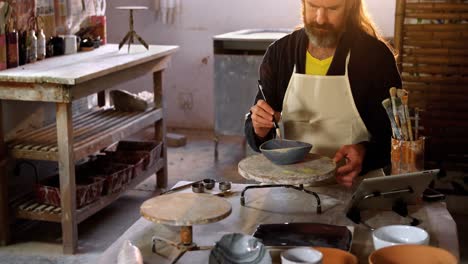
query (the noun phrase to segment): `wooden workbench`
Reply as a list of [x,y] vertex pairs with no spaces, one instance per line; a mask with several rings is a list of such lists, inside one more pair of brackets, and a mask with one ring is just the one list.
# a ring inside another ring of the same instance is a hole
[[[345,216],[345,207],[353,192],[339,185],[332,185],[320,187],[310,187],[309,189],[317,192],[321,197],[323,209],[323,213],[319,215],[315,213],[315,202],[311,196],[305,193],[290,189],[283,188],[267,189],[258,189],[247,194],[245,206],[241,206],[239,200],[239,193],[248,185],[244,184],[232,184],[232,191],[236,194],[227,198],[232,206],[232,214],[222,221],[193,227],[193,241],[200,246],[213,246],[224,234],[238,232],[251,235],[259,224],[303,222],[311,222],[349,226],[354,226],[354,231],[351,252],[358,257],[360,263],[367,263],[367,258],[373,250],[371,231],[362,225],[356,225]],[[138,220],[95,261],[101,264],[110,264],[117,263],[118,255],[125,241],[128,240],[140,249],[145,263],[171,263],[171,259],[178,254],[173,247],[160,245],[159,250],[165,257],[152,252],[152,237],[156,235],[174,241],[178,239],[178,227],[152,223],[142,217]],[[434,202],[408,208],[413,216],[423,221],[420,226],[430,234],[430,245],[442,248],[447,250],[459,258],[459,251],[456,225],[443,202]],[[368,224],[374,227],[392,224],[408,224],[410,220],[401,217],[390,211],[382,211],[374,215],[365,215],[363,219],[368,219]],[[208,263],[209,250],[188,252],[176,263]],[[188,182],[178,182],[177,187]],[[191,192],[190,188],[180,192]]]
[[[149,51],[138,45],[133,47],[129,54],[126,49],[119,51],[116,44],[108,44],[93,51],[55,57],[0,72],[0,116],[2,116],[1,107],[2,100],[30,101],[56,103],[56,123],[31,132],[21,133],[9,142],[4,142],[4,135],[0,134],[0,161],[3,166],[0,170],[0,244],[7,244],[9,237],[9,212],[14,210],[16,217],[28,219],[57,222],[62,224],[63,253],[74,253],[77,247],[77,225],[118,198],[119,193],[106,196],[84,208],[76,209],[75,161],[85,157],[152,124],[155,124],[155,140],[163,142],[162,157],[146,174],[134,179],[129,186],[134,186],[156,171],[158,187],[165,187],[167,183],[167,167],[165,137],[165,129],[162,87],[162,72],[167,66],[171,56],[178,48],[177,46],[150,46]],[[48,206],[35,205],[27,201],[17,205],[8,206],[8,176],[5,171],[5,160],[9,157],[23,159],[58,161],[61,196],[61,207],[55,208]],[[147,74],[153,74],[154,96],[154,107],[143,112],[124,112],[103,108],[76,115],[72,114],[72,101],[96,93],[102,93],[106,89],[123,82],[137,78]],[[4,120],[0,120],[0,133],[2,129],[2,124]]]

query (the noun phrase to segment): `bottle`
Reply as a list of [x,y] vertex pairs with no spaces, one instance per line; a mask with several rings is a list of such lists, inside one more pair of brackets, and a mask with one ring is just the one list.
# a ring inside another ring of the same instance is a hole
[[7,33],[7,68],[11,68],[18,67],[19,63],[19,47],[18,45],[19,41],[18,36],[18,32],[14,29]]
[[39,60],[43,60],[46,56],[46,39],[44,34],[43,29],[40,29],[37,40],[37,59]]
[[28,46],[27,39],[27,32],[25,31],[20,31],[19,34],[19,64],[20,66],[26,64],[27,62],[28,57],[27,46]]
[[29,63],[33,63],[37,61],[37,38],[35,34],[35,30],[30,30],[28,38],[28,61]]

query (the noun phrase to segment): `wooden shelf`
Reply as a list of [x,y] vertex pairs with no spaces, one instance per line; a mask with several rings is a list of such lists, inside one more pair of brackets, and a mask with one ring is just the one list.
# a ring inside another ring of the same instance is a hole
[[[117,111],[113,109],[104,109],[73,116],[74,156],[75,161],[81,159],[110,145],[115,142],[124,138],[154,123],[162,118],[162,110],[159,108],[153,108],[143,112],[129,112]],[[59,157],[57,143],[57,131],[55,123],[51,125],[32,131],[19,134],[16,138],[7,143],[11,156],[15,158],[24,159],[58,161]]]
[[[154,174],[164,167],[164,159],[160,158],[154,165],[146,170],[140,175],[135,178],[119,192],[100,197],[97,201],[76,210],[77,224],[83,221],[116,200],[128,190],[134,188],[144,180],[151,175]],[[60,207],[38,203],[33,196],[28,196],[12,205],[16,213],[17,218],[33,220],[47,221],[60,223],[62,216]]]

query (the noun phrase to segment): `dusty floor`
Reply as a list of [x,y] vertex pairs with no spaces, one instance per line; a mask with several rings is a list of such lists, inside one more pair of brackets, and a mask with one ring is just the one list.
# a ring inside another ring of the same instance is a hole
[[[27,221],[16,223],[13,244],[6,247],[0,247],[0,263],[37,263],[41,264],[62,263],[78,264],[85,263],[96,263],[96,258],[139,218],[139,207],[142,202],[158,193],[154,191],[155,177],[151,177],[134,189],[129,191],[118,200],[82,223],[78,226],[79,234],[79,245],[78,254],[71,256],[65,256],[61,254],[61,241],[60,224]],[[188,136],[188,144],[184,147],[168,149],[169,179],[169,186],[173,185],[180,180],[197,180],[207,178],[223,179],[235,182],[246,182],[237,174],[237,163],[245,156],[245,149],[242,139],[235,137],[224,137],[220,139],[218,147],[218,161],[214,157],[214,146],[213,135],[209,133],[196,131],[175,131]],[[468,212],[464,214],[455,214],[454,217],[459,227],[460,251],[462,255],[462,263],[468,263],[468,225]],[[151,137],[151,131],[144,131],[140,137]]]

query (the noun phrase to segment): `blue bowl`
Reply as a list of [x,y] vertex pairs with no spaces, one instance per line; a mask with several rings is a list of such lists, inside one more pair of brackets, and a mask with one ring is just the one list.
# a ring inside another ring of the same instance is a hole
[[278,165],[284,165],[296,163],[302,161],[306,156],[312,148],[311,144],[299,141],[282,139],[273,139],[263,143],[260,147],[262,154],[267,158],[274,163]]

